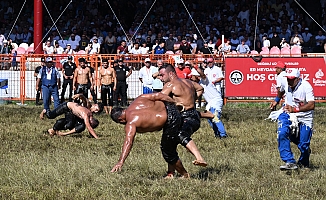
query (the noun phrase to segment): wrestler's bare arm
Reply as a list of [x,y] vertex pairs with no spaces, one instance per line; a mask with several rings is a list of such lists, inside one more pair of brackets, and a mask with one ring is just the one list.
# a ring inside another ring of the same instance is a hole
[[88,75],[91,86],[92,89],[93,86],[93,78],[90,70],[88,67]]
[[115,92],[117,83],[116,74],[116,72],[113,68],[112,72],[113,70],[112,75],[112,77],[114,81],[114,85],[113,89]]
[[97,139],[99,138],[96,134],[93,128],[91,127],[90,122],[91,113],[87,113],[89,114],[83,115],[85,117],[83,117],[86,127],[91,135],[95,138]]
[[122,150],[118,163],[112,168],[111,172],[114,172],[121,171],[121,169],[132,148],[134,139],[136,134],[136,125],[133,123],[127,123],[125,127],[125,134],[126,132],[124,143],[122,149]]
[[177,103],[176,102],[174,99],[167,95],[159,92],[155,93],[149,94],[144,94],[139,97],[144,98],[145,98],[152,101],[164,101],[173,103]]
[[201,96],[204,90],[204,88],[200,85],[197,83],[193,81],[191,81],[195,89],[197,96],[197,97]]
[[171,94],[173,89],[173,85],[170,83],[166,83],[163,88],[161,92],[162,93],[166,95],[170,95]]

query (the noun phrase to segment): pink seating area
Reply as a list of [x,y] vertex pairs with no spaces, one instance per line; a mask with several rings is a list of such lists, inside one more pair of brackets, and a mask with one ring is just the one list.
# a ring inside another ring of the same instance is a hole
[[291,53],[290,48],[286,47],[285,47],[281,49],[281,55],[290,55]]

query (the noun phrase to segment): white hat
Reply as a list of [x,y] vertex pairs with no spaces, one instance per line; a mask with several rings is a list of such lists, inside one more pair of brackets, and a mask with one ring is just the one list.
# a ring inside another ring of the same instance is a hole
[[145,64],[147,62],[151,62],[150,58],[146,58],[145,60]]
[[298,69],[288,69],[286,74],[285,77],[289,78],[287,79],[292,79],[300,77],[300,73]]
[[308,26],[307,28],[306,26],[305,30],[309,30]]
[[185,65],[190,64],[190,63],[191,62],[187,61],[186,60]]
[[51,57],[47,57],[45,61],[48,62],[52,62],[53,61]]

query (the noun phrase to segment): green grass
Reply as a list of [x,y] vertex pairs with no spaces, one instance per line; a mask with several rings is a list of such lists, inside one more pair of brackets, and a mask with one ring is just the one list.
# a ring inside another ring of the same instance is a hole
[[[224,140],[215,139],[212,130],[206,121],[202,120],[201,128],[194,134],[193,138],[209,165],[205,168],[194,166],[190,162],[195,158],[180,145],[178,151],[185,167],[191,175],[191,180],[166,180],[162,178],[166,173],[167,165],[162,157],[159,146],[160,142],[161,132],[137,134],[132,151],[120,173],[110,173],[111,169],[115,164],[119,157],[124,137],[124,131],[123,126],[115,123],[106,115],[97,116],[102,124],[95,130],[101,139],[97,140],[90,138],[88,132],[71,136],[51,138],[43,135],[47,129],[52,127],[55,120],[39,120],[38,115],[43,107],[30,105],[26,106],[8,105],[0,106],[0,151],[0,199],[141,199],[273,199],[325,199],[326,193],[326,160],[326,147],[325,124],[326,109],[321,103],[316,107],[315,124],[315,130],[311,144],[312,150],[310,171],[299,170],[289,173],[280,171],[279,166],[283,163],[279,157],[276,138],[276,123],[263,120],[269,115],[268,104],[243,104],[229,103],[224,107],[222,119],[230,137]],[[291,146],[297,158],[299,153],[296,147]]]

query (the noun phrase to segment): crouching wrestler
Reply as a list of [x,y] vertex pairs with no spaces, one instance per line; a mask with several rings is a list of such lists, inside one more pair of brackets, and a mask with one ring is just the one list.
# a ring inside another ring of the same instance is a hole
[[[75,133],[80,133],[84,131],[86,127],[84,120],[79,118],[75,116],[70,112],[69,112],[67,113],[66,113],[64,118],[59,118],[61,119],[57,120],[53,127],[54,128],[49,129],[48,132],[50,135],[51,136],[57,135],[60,136],[64,136]],[[99,122],[97,119],[93,118],[93,120],[91,124],[91,126],[94,130],[99,124]],[[66,132],[61,132],[61,130],[71,130]]]
[[[97,120],[93,117],[93,113],[99,113],[103,111],[103,104],[99,103],[97,104],[93,104],[89,109],[77,103],[73,102],[65,102],[61,104],[57,107],[57,108],[51,111],[49,109],[48,111],[44,109],[41,113],[40,116],[41,119],[44,119],[45,114],[47,118],[52,119],[56,118],[56,117],[61,115],[70,113],[79,120],[83,122],[91,135],[95,138],[98,139],[98,137],[95,132],[93,128],[97,126],[98,124],[98,120]],[[62,124],[64,124],[63,120],[59,122],[58,127],[62,127]],[[67,125],[66,128],[68,129],[72,127],[72,125]],[[75,126],[75,129],[77,124],[72,122]]]
[[153,94],[144,94],[138,97],[131,103],[129,107],[125,109],[121,108],[112,108],[111,115],[112,120],[118,123],[125,124],[125,138],[120,157],[118,161],[111,171],[112,172],[120,171],[125,161],[131,150],[136,132],[140,133],[158,131],[163,129],[163,132],[161,142],[161,149],[163,157],[167,163],[171,164],[183,178],[189,178],[189,174],[184,167],[180,159],[176,150],[178,145],[182,139],[179,137],[182,123],[182,118],[175,104],[175,100],[167,95],[160,93]]

